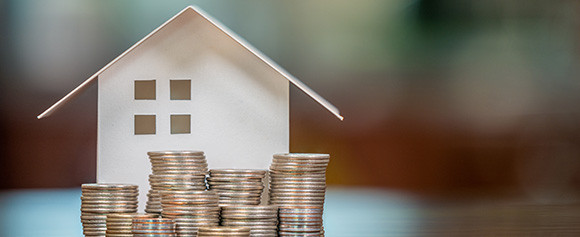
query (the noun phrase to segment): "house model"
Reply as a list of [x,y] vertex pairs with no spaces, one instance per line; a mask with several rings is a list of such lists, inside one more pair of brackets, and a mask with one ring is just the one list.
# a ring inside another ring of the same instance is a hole
[[147,152],[157,150],[201,150],[205,152],[210,168],[244,168],[267,169],[274,153],[289,152],[289,83],[293,84],[341,120],[338,109],[220,23],[198,8],[189,6],[167,21],[105,66],[37,117],[41,119],[47,117],[68,103],[92,84],[98,83],[98,113],[97,182],[132,183],[140,185],[140,203],[145,203],[146,193],[149,188],[148,177],[151,171]]

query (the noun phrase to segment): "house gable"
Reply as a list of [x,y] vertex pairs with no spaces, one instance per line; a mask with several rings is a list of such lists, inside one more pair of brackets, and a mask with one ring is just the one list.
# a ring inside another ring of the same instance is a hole
[[137,48],[146,42],[150,38],[156,35],[166,27],[174,22],[183,16],[193,15],[199,17],[209,26],[217,29],[226,36],[232,39],[234,44],[236,44],[256,57],[269,67],[296,86],[305,93],[341,120],[343,119],[338,109],[307,86],[287,72],[240,37],[201,10],[193,6],[189,6],[160,26],[155,30],[145,37],[98,71],[76,88],[58,101],[37,117],[39,119],[45,118],[53,113],[69,102],[97,81],[99,75]]

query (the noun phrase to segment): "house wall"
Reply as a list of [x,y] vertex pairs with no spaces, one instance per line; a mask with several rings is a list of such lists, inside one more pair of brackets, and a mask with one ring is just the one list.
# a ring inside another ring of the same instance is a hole
[[[99,76],[98,103],[98,139],[97,182],[117,182],[136,183],[140,185],[140,210],[144,208],[148,186],[147,178],[151,171],[146,151],[178,149],[201,150],[205,152],[210,168],[248,168],[267,169],[273,153],[287,152],[289,148],[289,85],[287,80],[213,26],[191,11],[180,16],[108,69]],[[191,101],[171,101],[169,95],[169,79],[191,79]],[[134,135],[134,114],[156,114],[156,135]],[[156,80],[156,100],[134,100],[134,80]],[[170,134],[170,114],[191,114],[191,134]]]

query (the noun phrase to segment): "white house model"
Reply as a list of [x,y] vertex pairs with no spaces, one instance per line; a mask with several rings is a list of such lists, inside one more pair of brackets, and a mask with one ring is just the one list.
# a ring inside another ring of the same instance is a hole
[[141,204],[145,201],[148,184],[148,175],[151,171],[146,152],[157,150],[200,150],[205,151],[210,168],[252,168],[267,169],[273,153],[289,152],[289,81],[341,120],[338,109],[220,23],[198,8],[189,6],[170,19],[105,66],[40,115],[39,119],[49,116],[91,85],[98,81],[98,115],[97,182],[118,182],[139,184]]

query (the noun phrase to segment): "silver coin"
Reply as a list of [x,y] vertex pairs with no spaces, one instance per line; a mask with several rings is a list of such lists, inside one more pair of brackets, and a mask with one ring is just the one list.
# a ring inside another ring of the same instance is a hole
[[270,177],[270,182],[300,182],[304,181],[309,182],[326,182],[326,178],[324,177],[308,177],[294,176],[290,176],[288,177]]
[[89,189],[104,190],[102,189],[109,190],[130,189],[138,189],[137,185],[128,184],[112,183],[89,183],[87,184],[82,184],[81,187],[82,190]]
[[280,171],[272,170],[270,171],[271,177],[277,178],[275,177],[310,177],[325,178],[326,176],[326,172],[324,171]]
[[214,191],[196,190],[175,190],[173,191],[160,191],[159,193],[163,195],[165,195],[164,194],[177,196],[182,195],[189,195],[203,197],[212,197],[216,195],[217,195]]
[[83,190],[81,195],[84,197],[89,197],[106,198],[110,196],[117,196],[121,197],[128,196],[134,196],[138,194],[138,191],[99,191],[87,190]]
[[309,206],[305,207],[301,206],[296,206],[298,207],[280,207],[279,210],[280,213],[321,213],[323,212],[323,208],[318,206]]
[[327,188],[307,188],[303,187],[299,188],[290,188],[286,187],[284,188],[276,188],[274,189],[270,188],[270,193],[283,193],[281,194],[290,193],[325,193],[326,189]]
[[239,205],[241,206],[236,206],[224,208],[224,211],[278,211],[278,206],[272,205],[265,205],[253,206],[249,206]]
[[249,236],[250,234],[250,229],[246,227],[233,227],[217,226],[215,227],[202,227],[198,228],[198,236]]
[[264,188],[263,184],[243,184],[237,185],[236,183],[233,183],[229,184],[213,184],[212,186],[213,188],[217,188],[233,190],[253,190],[260,189],[260,190]]
[[317,153],[280,153],[272,155],[275,158],[284,158],[303,159],[330,159],[330,155],[329,154]]
[[328,165],[329,164],[325,162],[323,163],[318,162],[302,161],[278,161],[274,160],[271,164],[271,166],[277,167],[278,166],[282,166],[280,167],[287,166],[303,168],[322,168],[326,169]]
[[149,179],[152,180],[185,180],[196,179],[205,178],[205,174],[199,173],[200,174],[190,173],[188,174],[153,174],[149,175]]
[[183,155],[188,156],[186,155],[200,156],[204,155],[204,152],[202,151],[188,150],[165,150],[163,151],[153,151],[147,152],[147,155],[150,156],[156,156],[175,155]]
[[222,211],[221,215],[225,217],[233,217],[246,218],[246,216],[249,220],[254,215],[261,219],[264,218],[274,218],[278,216],[276,211],[238,211],[226,210],[226,208],[231,206],[222,206]]
[[207,165],[203,164],[198,164],[190,163],[192,164],[180,162],[182,163],[169,163],[166,162],[162,163],[158,163],[160,164],[153,163],[152,166],[152,170],[176,170],[180,171],[187,170],[194,170],[190,172],[202,172],[206,174],[209,173],[208,168],[207,170]]
[[267,171],[266,170],[262,170],[244,169],[212,169],[210,172],[210,173],[215,174],[250,174],[265,175]]
[[236,174],[227,174],[215,173],[211,174],[211,169],[210,171],[210,177],[217,177],[222,178],[226,177],[237,178],[262,178],[265,176],[258,174],[246,174],[242,173]]
[[236,177],[222,176],[220,177],[210,176],[206,179],[209,181],[216,182],[262,182],[263,177]]

